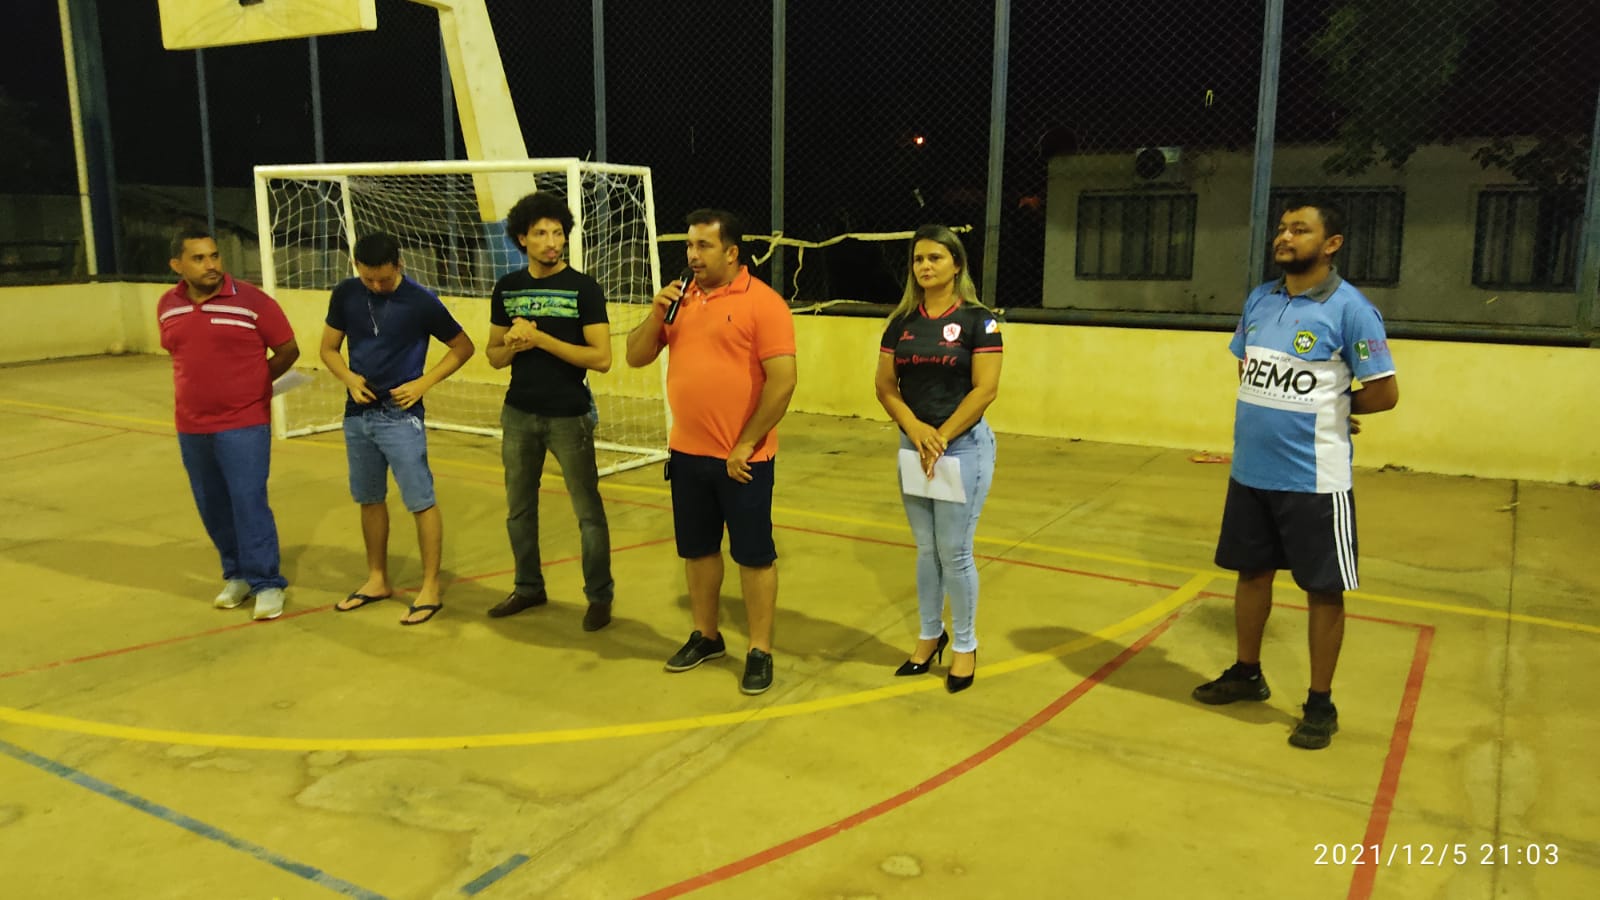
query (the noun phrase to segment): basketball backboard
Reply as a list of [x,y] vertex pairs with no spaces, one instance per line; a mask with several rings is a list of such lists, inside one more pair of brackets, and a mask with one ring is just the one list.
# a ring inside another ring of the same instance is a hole
[[375,0],[159,0],[163,45],[171,51],[231,45],[377,29]]

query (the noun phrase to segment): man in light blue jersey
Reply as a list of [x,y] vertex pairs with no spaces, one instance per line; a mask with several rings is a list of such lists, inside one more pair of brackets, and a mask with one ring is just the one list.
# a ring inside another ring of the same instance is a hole
[[[1230,348],[1239,361],[1233,462],[1215,561],[1219,567],[1239,572],[1235,597],[1237,661],[1217,679],[1195,688],[1193,698],[1208,704],[1266,700],[1271,694],[1260,667],[1261,641],[1272,604],[1273,580],[1278,569],[1288,569],[1308,597],[1311,682],[1302,717],[1288,739],[1292,745],[1312,750],[1326,747],[1339,726],[1330,690],[1344,631],[1343,594],[1358,587],[1351,435],[1360,430],[1352,415],[1386,411],[1398,404],[1398,386],[1382,320],[1374,305],[1335,272],[1332,259],[1343,244],[1343,214],[1334,204],[1315,198],[1293,198],[1286,202],[1272,250],[1285,277],[1258,287],[1249,294]],[[1352,380],[1359,380],[1363,389],[1352,391]]]

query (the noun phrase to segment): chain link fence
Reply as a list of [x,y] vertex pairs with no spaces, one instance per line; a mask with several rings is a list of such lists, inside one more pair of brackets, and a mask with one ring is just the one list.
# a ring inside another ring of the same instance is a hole
[[[700,207],[726,208],[744,217],[750,234],[767,233],[771,218],[772,26],[770,7],[764,3],[722,4],[688,13],[672,4],[625,4],[613,0],[604,4],[605,102],[609,162],[651,166],[659,235],[683,234],[685,214]],[[674,272],[683,264],[682,241],[664,242],[661,254],[664,271]],[[758,242],[748,243],[746,260],[767,252]]]
[[1017,304],[1080,310],[1184,313],[1238,310],[1250,224],[1250,163],[1254,142],[1261,60],[1262,14],[1258,4],[1186,4],[1095,0],[1079,4],[1016,4],[1002,242],[1001,290]]
[[[904,286],[905,240],[870,240],[935,220],[962,227],[979,285],[1001,305],[1053,320],[1206,325],[1230,319],[1249,284],[1273,276],[1267,243],[1284,197],[1309,191],[1337,200],[1349,216],[1340,270],[1371,295],[1392,323],[1436,327],[1593,330],[1597,230],[1590,180],[1600,69],[1588,63],[1600,39],[1600,5],[1588,0],[1336,0],[1323,4],[1173,4],[1155,0],[1013,0],[875,5],[829,0],[712,1],[696,12],[611,1],[539,5],[491,1],[487,8],[529,156],[601,159],[653,168],[658,231],[673,236],[691,208],[722,205],[745,215],[752,233],[780,232],[787,241],[758,270],[796,303],[895,300]],[[132,275],[166,275],[164,238],[178,222],[212,217],[238,244],[229,261],[248,275],[254,234],[248,171],[259,163],[464,157],[434,10],[408,0],[378,0],[379,31],[204,51],[162,51],[156,5],[69,0],[96,15],[106,133],[89,137],[113,162],[118,247],[105,268]],[[4,240],[78,240],[65,87],[58,30],[49,0],[19,0],[24,39],[44,56],[9,62],[0,107],[7,127]],[[23,198],[44,193],[68,207],[65,215]],[[1273,129],[1267,160],[1256,154],[1260,128]],[[201,147],[210,140],[211,190],[207,191]],[[757,239],[746,257],[765,259],[771,248]],[[662,249],[669,270],[679,258],[675,241]]]
[[[1346,244],[1336,258],[1342,273],[1363,289],[1391,321],[1504,326],[1571,326],[1579,322],[1578,265],[1586,182],[1600,70],[1589,64],[1600,29],[1600,5],[1562,0],[1409,0],[1405,3],[1347,0],[1324,9],[1287,7],[1272,193],[1274,222],[1285,196],[1310,192],[1329,197],[1347,213]],[[1258,275],[1270,274],[1269,258]]]
[[0,58],[0,165],[0,285],[80,277],[86,272],[81,219],[76,194],[72,134],[67,84],[63,77],[65,60],[55,0],[15,0],[12,41],[31,50],[29,54],[9,53]]
[[[787,24],[782,229],[787,236],[814,244],[845,235],[909,232],[927,221],[974,227],[966,236],[969,257],[981,261],[987,171],[993,8],[983,3],[945,3],[911,9],[904,5],[834,2],[789,3]],[[881,241],[851,237],[820,249],[785,248],[783,294],[803,303],[845,299],[897,303],[904,288],[907,259],[906,240]]]

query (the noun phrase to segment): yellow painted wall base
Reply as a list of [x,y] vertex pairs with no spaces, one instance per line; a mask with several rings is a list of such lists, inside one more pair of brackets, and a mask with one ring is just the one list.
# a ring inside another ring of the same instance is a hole
[[[1584,483],[1600,480],[1600,350],[1414,341],[1393,341],[1402,399],[1395,411],[1368,417],[1356,444],[1356,463],[1363,466],[1393,465],[1442,474]],[[1227,349],[1228,335],[1216,333],[1019,324],[1008,324],[1001,390],[989,418],[999,432],[1226,452],[1230,447],[1236,364]],[[117,352],[160,353],[154,307],[165,286],[139,283],[0,288],[0,363]],[[797,411],[882,419],[872,386],[883,322],[879,319],[797,316],[799,384],[791,407]],[[328,300],[323,292],[287,291],[280,298],[308,360],[314,362]],[[447,304],[481,349],[488,336],[487,305],[481,301],[447,299]],[[504,382],[480,354],[456,378]],[[626,367],[618,353],[612,376],[619,379]],[[658,391],[650,377],[636,381]]]

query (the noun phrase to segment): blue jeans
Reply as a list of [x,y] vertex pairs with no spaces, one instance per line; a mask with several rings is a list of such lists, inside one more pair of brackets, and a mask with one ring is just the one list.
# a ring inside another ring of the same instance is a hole
[[350,490],[355,503],[366,505],[385,503],[388,471],[392,469],[405,506],[411,513],[420,513],[436,505],[433,478],[428,464],[426,435],[422,420],[385,400],[380,406],[362,411],[343,420],[343,429],[346,442]]
[[[945,596],[949,596],[952,626],[952,650],[962,653],[976,651],[975,616],[979,590],[978,574],[973,554],[976,526],[992,482],[996,453],[995,435],[983,419],[948,445],[944,455],[959,459],[966,503],[957,503],[901,494],[917,547],[917,581],[921,640],[937,639],[943,631],[942,618]],[[899,445],[905,449],[915,449],[902,432]]]
[[580,531],[584,592],[589,603],[607,604],[613,601],[614,583],[611,572],[609,527],[600,493],[594,443],[597,417],[592,414],[566,417],[541,416],[507,405],[502,408],[502,453],[508,508],[507,529],[514,558],[516,592],[532,595],[545,591],[539,544],[539,494],[546,451],[554,455],[560,467]]
[[206,434],[178,434],[179,448],[201,520],[220,556],[223,579],[247,581],[252,591],[287,587],[287,580],[281,575],[278,536],[267,493],[271,440],[269,426],[261,425]]

